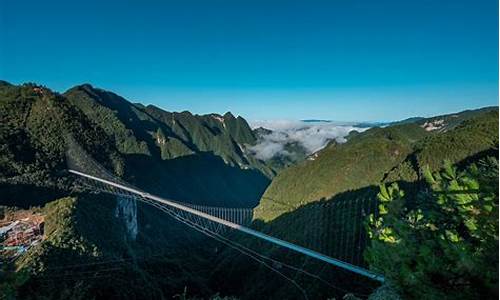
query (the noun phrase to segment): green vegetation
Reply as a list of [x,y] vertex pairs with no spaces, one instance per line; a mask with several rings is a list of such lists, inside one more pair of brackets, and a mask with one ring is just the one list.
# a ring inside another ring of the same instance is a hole
[[489,158],[460,171],[448,161],[442,171],[433,173],[427,168],[424,174],[431,191],[418,193],[417,203],[408,203],[405,193],[394,183],[387,188],[383,184],[378,195],[380,217],[370,216],[369,232],[373,242],[365,254],[372,268],[384,274],[389,281],[393,283],[405,299],[495,299],[498,295],[498,162],[495,158]]
[[5,84],[0,86],[0,117],[2,121],[0,125],[0,193],[2,197],[0,204],[25,207],[42,204],[50,199],[62,196],[70,187],[69,181],[61,176],[61,171],[66,168],[65,156],[67,137],[70,136],[103,165],[109,169],[116,170],[122,167],[123,163],[118,154],[107,142],[107,136],[98,128],[92,126],[84,114],[70,104],[61,96],[45,88],[31,84],[16,86]]
[[18,291],[29,279],[29,274],[26,272],[20,271],[22,272],[14,272],[11,270],[7,269],[7,266],[2,266],[2,270],[0,270],[0,298],[7,300],[14,300],[18,298]]
[[[92,88],[90,85],[82,85],[69,90],[64,94],[67,99],[87,115],[87,117],[103,129],[107,135],[113,138],[116,146],[119,151],[126,154],[136,153],[151,155],[147,144],[136,137],[136,132],[129,128],[139,122],[132,109],[132,105],[122,98],[115,94]],[[145,135],[145,132],[140,132],[140,137]],[[126,119],[126,123],[121,121]]]
[[403,161],[412,152],[412,144],[427,134],[417,125],[411,124],[384,128],[374,128],[350,139],[344,144],[332,144],[319,152],[314,160],[307,160],[289,168],[277,175],[262,197],[259,207],[255,211],[256,217],[268,221],[274,219],[282,213],[292,210],[311,202],[317,201],[323,198],[329,198],[336,194],[377,184],[381,181],[386,173]]
[[189,112],[174,113],[165,111],[152,105],[145,107],[132,104],[125,99],[113,93],[84,84],[73,88],[64,93],[65,97],[73,104],[84,112],[93,123],[102,128],[115,143],[118,150],[124,154],[142,154],[150,156],[157,156],[160,148],[161,158],[170,159],[189,155],[200,152],[211,152],[220,157],[226,162],[233,166],[244,166],[268,170],[261,164],[246,155],[243,150],[245,146],[255,143],[255,136],[246,121],[240,117],[235,118],[231,113],[227,113],[223,116],[213,114],[209,115],[194,115]]
[[[311,158],[282,171],[261,196],[275,172],[292,161],[259,161],[247,152],[248,147],[256,143],[259,131],[253,132],[243,118],[231,115],[194,115],[188,112],[171,113],[152,106],[133,104],[116,94],[86,85],[78,86],[61,95],[34,84],[16,86],[0,81],[0,205],[7,206],[1,212],[7,214],[17,207],[37,209],[46,215],[46,239],[16,261],[15,265],[1,273],[1,288],[9,297],[75,299],[120,297],[126,299],[210,296],[219,291],[248,298],[286,298],[303,296],[296,287],[263,267],[168,218],[156,209],[139,203],[137,211],[138,236],[131,238],[125,222],[117,216],[117,203],[123,203],[123,199],[97,194],[86,194],[76,189],[66,173],[68,147],[74,160],[86,166],[87,155],[113,173],[150,192],[177,200],[208,205],[253,207],[262,199],[255,211],[256,229],[355,264],[366,265],[361,253],[370,243],[363,225],[367,214],[373,213],[371,232],[374,240],[367,255],[369,264],[389,277],[393,286],[379,289],[378,295],[394,295],[392,288],[406,297],[446,297],[459,294],[465,298],[488,297],[495,291],[494,281],[499,271],[494,270],[498,224],[498,196],[490,189],[498,187],[498,163],[485,157],[498,156],[498,109],[491,108],[426,119],[417,118],[395,125],[350,134],[345,144],[332,143]],[[306,288],[311,298],[342,298],[348,291],[367,295],[377,287],[373,282],[329,267],[314,260],[270,246],[264,242],[234,236],[238,241],[266,255],[322,275],[328,284],[275,263],[273,267],[283,271]],[[390,247],[399,255],[398,259],[383,261]],[[413,228],[413,219],[436,226]],[[464,197],[450,192],[463,189],[475,190]],[[376,197],[380,183],[387,184],[380,193],[381,204]],[[450,161],[445,170],[437,173],[446,159]],[[299,156],[301,149],[290,149]]]
[[[0,204],[6,207],[2,215],[17,207],[41,209],[46,215],[46,239],[16,261],[17,273],[2,274],[4,291],[13,296],[17,288],[18,298],[39,298],[78,299],[119,297],[124,299],[151,298],[170,298],[188,285],[192,295],[213,295],[216,291],[207,287],[206,281],[213,266],[208,258],[213,252],[212,242],[172,220],[158,210],[139,204],[137,221],[139,232],[135,240],[129,238],[123,220],[116,217],[117,198],[99,195],[76,194],[71,177],[64,172],[67,167],[66,153],[70,149],[72,159],[86,166],[87,154],[108,170],[150,191],[182,201],[196,202],[202,200],[204,205],[254,206],[270,180],[245,160],[244,143],[252,143],[253,134],[244,120],[228,114],[224,116],[224,125],[213,116],[191,116],[181,121],[187,113],[173,114],[179,119],[175,128],[181,135],[177,136],[167,123],[149,114],[147,108],[132,104],[117,95],[85,85],[73,89],[61,95],[34,84],[16,86],[0,82]],[[201,240],[205,247],[195,247]],[[119,261],[118,266],[106,262]],[[157,109],[158,114],[170,114]],[[111,273],[105,269],[116,267]],[[68,267],[77,264],[81,267]]]
[[46,217],[45,221],[46,239],[40,244],[31,249],[16,262],[17,273],[9,272],[9,276],[29,274],[29,276],[17,285],[18,299],[78,299],[118,297],[122,299],[153,298],[170,298],[186,286],[190,287],[193,295],[209,295],[215,293],[205,286],[204,282],[207,261],[201,258],[202,251],[198,249],[189,253],[190,262],[185,262],[178,251],[185,255],[188,241],[174,245],[179,236],[187,234],[194,240],[202,238],[171,221],[163,217],[157,210],[147,207],[141,207],[142,220],[140,225],[142,229],[136,241],[127,240],[126,229],[120,219],[113,217],[116,207],[116,198],[107,196],[82,194],[56,200],[47,204],[41,211]]
[[[308,203],[330,198],[340,193],[392,181],[416,182],[422,179],[422,166],[427,165],[434,171],[439,169],[443,160],[448,159],[454,163],[478,156],[492,154],[498,146],[498,109],[490,109],[455,114],[454,123],[446,131],[425,131],[419,124],[413,123],[372,129],[349,137],[345,144],[333,144],[318,152],[315,160],[308,160],[286,169],[276,176],[265,192],[255,212],[257,218],[268,222],[283,213],[291,211]],[[463,121],[457,124],[457,120]]]
[[[379,184],[385,183],[389,186],[396,181],[406,192],[406,202],[414,206],[418,195],[426,193],[425,165],[431,173],[440,170],[445,159],[461,170],[468,165],[490,156],[497,156],[498,142],[498,110],[486,109],[473,114],[467,113],[468,117],[444,131],[427,131],[413,122],[406,124],[372,129],[350,136],[345,144],[333,144],[319,152],[314,160],[308,160],[284,170],[273,181],[264,194],[259,205],[255,210],[257,228],[272,235],[307,247],[354,264],[363,265],[367,263],[359,259],[370,242],[363,225],[366,220],[366,214],[377,214],[379,210],[377,196]],[[327,278],[333,284],[358,292],[374,289],[373,282],[364,282],[362,286],[357,285],[364,280],[352,275],[340,272],[332,275],[325,271],[324,265],[318,264],[299,256],[292,256],[289,261],[297,265],[303,265]],[[241,289],[253,296],[268,293],[274,297],[279,297],[286,293],[297,292],[292,287],[272,278],[266,278],[268,284],[256,290]],[[302,285],[317,293],[315,297],[343,297],[345,292],[326,289],[323,294],[317,291],[323,288],[309,283],[306,278],[296,277]],[[283,250],[259,244],[242,237],[241,241],[258,249],[267,256],[283,258]],[[258,286],[267,270],[260,268],[249,277],[244,271],[234,271],[227,276],[238,278],[248,276],[246,282]],[[232,268],[235,254],[227,253],[228,258],[220,263],[226,270]],[[388,293],[396,297],[390,288],[384,288],[377,294],[379,298]],[[387,254],[387,248],[379,254]],[[398,271],[399,266],[391,265]],[[414,289],[422,289],[415,284]],[[490,241],[489,245],[497,245]],[[318,240],[325,242],[318,244]]]
[[[0,190],[3,196],[1,204],[26,207],[42,204],[49,200],[64,196],[71,188],[71,184],[62,173],[67,168],[65,155],[71,143],[79,145],[99,163],[109,170],[143,187],[163,195],[186,201],[196,202],[203,198],[206,204],[236,206],[255,206],[268,182],[271,171],[259,162],[244,153],[245,143],[253,142],[253,134],[245,120],[228,114],[223,117],[214,115],[194,116],[189,113],[169,113],[153,107],[142,108],[129,102],[116,94],[84,85],[72,88],[62,96],[46,88],[32,84],[16,86],[4,82],[0,87],[0,147],[2,151],[0,157]],[[206,194],[212,195],[210,199],[205,199]],[[137,173],[145,176],[138,179]],[[212,179],[208,183],[206,177]],[[158,184],[159,177],[163,181]],[[21,189],[23,197],[19,197]]]
[[193,115],[189,112],[173,113],[165,111],[153,106],[142,107],[131,103],[116,94],[87,85],[81,85],[68,90],[64,95],[70,103],[79,108],[95,126],[106,132],[109,141],[113,141],[125,162],[124,177],[143,188],[164,196],[178,200],[199,203],[202,198],[205,204],[254,207],[268,183],[267,177],[272,175],[271,170],[252,157],[245,154],[245,146],[256,141],[253,133],[244,119],[228,113],[223,116],[215,115]]

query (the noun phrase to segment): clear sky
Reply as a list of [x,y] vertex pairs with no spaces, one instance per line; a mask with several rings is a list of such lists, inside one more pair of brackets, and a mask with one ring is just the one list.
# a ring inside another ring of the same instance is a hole
[[498,104],[498,0],[374,0],[288,1],[259,0],[99,1],[39,1],[0,1],[0,78],[14,83],[37,82],[61,92],[74,85],[88,82],[96,86],[113,91],[133,101],[157,105],[168,110],[189,110],[196,113],[224,112],[229,110],[250,119],[289,119],[316,118],[349,121],[392,120],[418,115],[424,116]]

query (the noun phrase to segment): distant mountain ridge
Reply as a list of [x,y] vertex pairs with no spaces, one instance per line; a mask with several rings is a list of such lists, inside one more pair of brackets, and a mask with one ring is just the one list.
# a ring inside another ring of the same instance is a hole
[[413,123],[417,124],[422,125],[426,122],[432,122],[438,120],[444,120],[447,124],[446,128],[451,128],[456,125],[457,125],[461,122],[474,116],[485,112],[498,110],[498,106],[490,106],[477,109],[465,110],[458,113],[453,113],[441,115],[430,117],[413,117],[397,121],[385,123],[385,124],[390,125],[399,125]]

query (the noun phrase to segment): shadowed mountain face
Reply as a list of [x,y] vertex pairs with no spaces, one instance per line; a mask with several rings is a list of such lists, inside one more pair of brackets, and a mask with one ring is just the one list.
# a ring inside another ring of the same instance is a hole
[[200,153],[167,160],[158,161],[146,155],[127,155],[125,161],[129,173],[134,174],[132,180],[145,189],[155,194],[179,201],[204,205],[228,207],[254,207],[258,205],[258,200],[269,183],[269,179],[254,169],[241,169],[228,165],[220,157],[208,152],[200,152]]

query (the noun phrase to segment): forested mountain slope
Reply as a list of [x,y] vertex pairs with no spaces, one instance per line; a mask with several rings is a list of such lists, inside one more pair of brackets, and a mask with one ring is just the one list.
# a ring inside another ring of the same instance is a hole
[[[343,192],[378,184],[384,181],[414,181],[419,180],[422,166],[428,165],[434,170],[440,167],[445,158],[457,163],[470,156],[494,149],[498,144],[498,108],[488,108],[474,113],[468,112],[442,117],[436,117],[400,125],[394,125],[382,128],[373,128],[365,132],[350,136],[345,144],[332,144],[320,151],[310,159],[286,169],[273,179],[255,210],[257,219],[270,220],[287,211],[295,209],[303,205],[336,195]],[[440,128],[429,129],[426,124],[439,120]]]
[[153,106],[142,107],[131,103],[114,93],[94,88],[89,85],[81,85],[68,90],[64,95],[69,101],[84,112],[93,124],[101,128],[115,144],[117,149],[123,154],[125,161],[125,173],[134,182],[151,191],[177,200],[225,206],[254,206],[268,181],[265,174],[271,174],[267,167],[244,152],[244,147],[254,142],[255,138],[246,121],[240,117],[236,118],[230,113],[220,116],[215,114],[202,116],[193,115],[189,112],[175,113],[167,112]]
[[66,168],[65,154],[67,146],[65,140],[69,136],[78,143],[92,156],[109,170],[119,175],[123,174],[124,162],[119,153],[109,142],[105,132],[92,125],[90,120],[78,109],[73,106],[63,97],[47,89],[30,84],[21,86],[16,86],[3,82],[0,86],[0,145],[0,188],[2,197],[1,204],[19,206],[39,205],[68,190],[69,186],[62,173]]
[[206,115],[194,115],[187,111],[179,113],[165,111],[152,105],[145,107],[138,106],[111,92],[95,88],[86,84],[69,89],[64,95],[69,101],[78,107],[91,119],[113,137],[118,148],[122,153],[133,154],[161,154],[162,159],[170,159],[193,154],[199,152],[212,152],[216,155],[220,156],[227,162],[234,165],[248,166],[249,162],[245,154],[240,148],[245,144],[251,144],[255,142],[254,134],[244,119],[240,117],[236,118],[229,112],[222,116],[216,114]]
[[[34,176],[46,187],[64,179],[56,174],[66,168],[65,155],[68,137],[74,140],[108,169],[136,184],[153,192],[179,200],[215,205],[234,206],[255,206],[269,180],[265,174],[272,174],[263,164],[244,153],[244,145],[254,142],[254,136],[246,121],[240,117],[236,118],[229,113],[224,116],[213,115],[195,116],[188,113],[169,113],[154,107],[142,108],[127,101],[118,95],[86,85],[78,86],[61,95],[35,85],[14,86],[4,82],[0,88],[2,121],[0,133],[4,150],[0,162],[0,176],[4,181],[7,177],[10,183],[19,183],[23,181],[32,186]],[[45,179],[51,177],[49,184]]]

